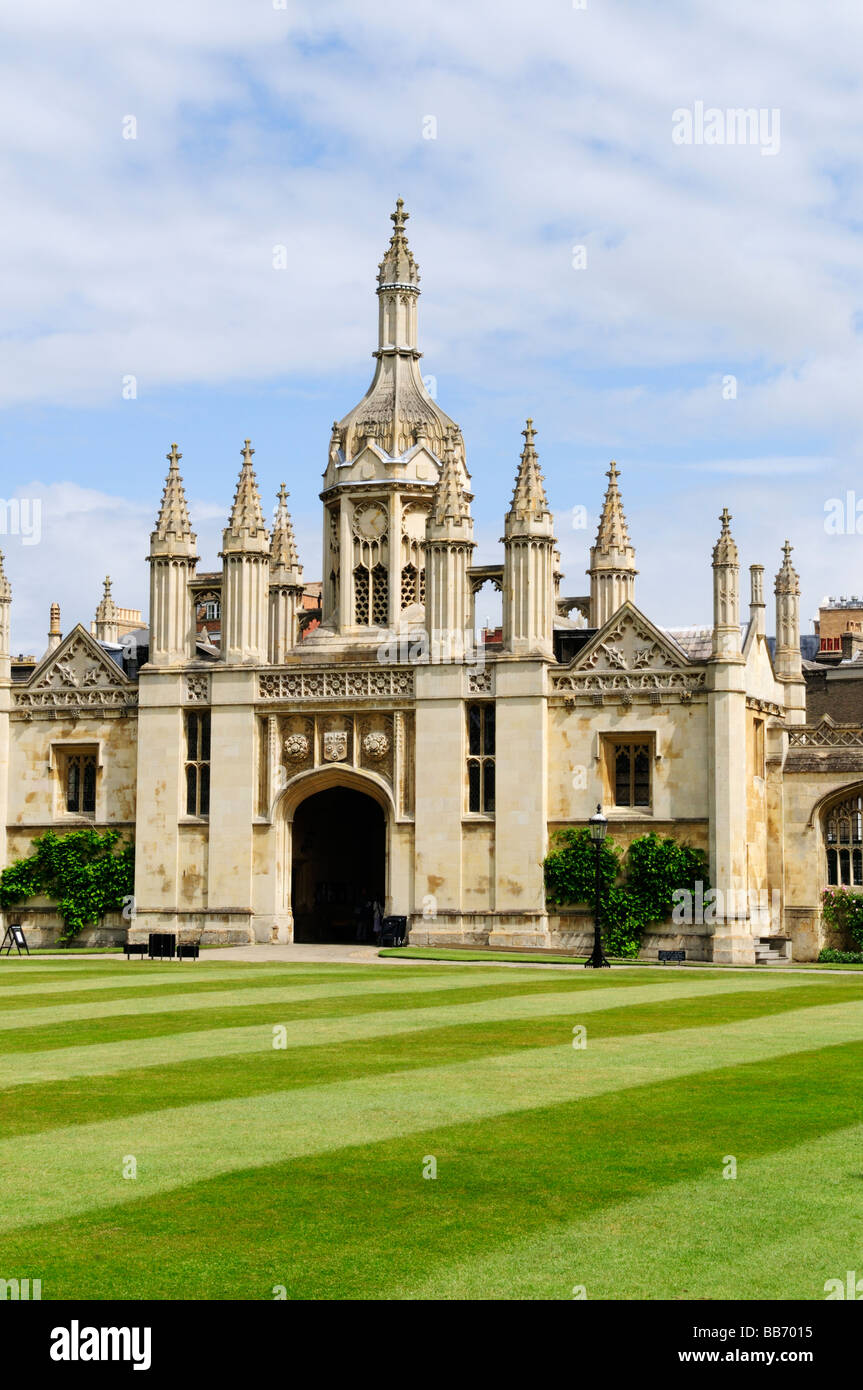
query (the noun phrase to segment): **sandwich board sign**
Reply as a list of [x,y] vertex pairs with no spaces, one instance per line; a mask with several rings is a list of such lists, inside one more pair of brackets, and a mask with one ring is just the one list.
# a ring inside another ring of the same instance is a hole
[[23,952],[29,955],[29,950],[22,926],[18,923],[8,925],[2,942],[0,946],[0,954],[10,955],[14,945],[19,955]]

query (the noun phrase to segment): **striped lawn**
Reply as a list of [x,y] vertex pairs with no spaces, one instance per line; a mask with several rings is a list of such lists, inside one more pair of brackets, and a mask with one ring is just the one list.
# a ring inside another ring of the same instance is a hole
[[[42,1278],[43,1298],[272,1298],[275,1285],[297,1298],[571,1298],[577,1286],[591,1298],[820,1298],[825,1280],[863,1266],[863,978],[769,972],[549,971],[478,966],[167,964],[102,960],[0,963],[0,1278]],[[571,1046],[574,1026],[586,1028],[586,1048]],[[734,1156],[737,1178],[722,1177]]]

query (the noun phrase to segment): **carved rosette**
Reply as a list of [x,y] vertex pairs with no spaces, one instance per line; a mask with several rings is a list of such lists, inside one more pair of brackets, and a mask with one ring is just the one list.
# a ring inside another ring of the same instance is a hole
[[284,740],[284,752],[286,760],[290,763],[302,762],[308,757],[310,750],[310,740],[302,733],[292,733]]
[[282,764],[288,777],[293,777],[299,772],[309,769],[314,765],[314,724],[311,719],[301,716],[292,716],[280,721],[278,738]]
[[186,699],[190,702],[209,702],[209,677],[205,675],[186,675]]
[[392,779],[394,735],[391,715],[374,715],[361,720],[358,729],[358,739],[360,754],[360,765],[390,780]]
[[388,736],[382,732],[370,732],[363,738],[363,750],[367,757],[375,762],[380,762],[389,753],[390,745]]

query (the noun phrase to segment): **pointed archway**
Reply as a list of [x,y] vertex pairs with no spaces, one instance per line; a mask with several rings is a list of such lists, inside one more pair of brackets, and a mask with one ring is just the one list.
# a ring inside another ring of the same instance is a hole
[[290,887],[295,942],[352,942],[357,940],[359,911],[366,900],[385,902],[386,882],[386,818],[379,800],[353,787],[337,785],[312,793],[300,802],[293,815]]

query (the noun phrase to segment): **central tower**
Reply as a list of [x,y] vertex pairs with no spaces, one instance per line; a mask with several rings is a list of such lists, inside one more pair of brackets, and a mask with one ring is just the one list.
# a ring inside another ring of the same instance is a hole
[[463,441],[457,426],[437,405],[421,376],[416,332],[420,274],[405,234],[406,213],[400,198],[391,219],[395,227],[378,271],[378,340],[374,378],[362,401],[333,427],[321,499],[324,505],[322,625],[307,641],[307,646],[340,639],[352,643],[377,642],[380,629],[396,631],[425,625],[425,529],[448,441],[469,501]]

